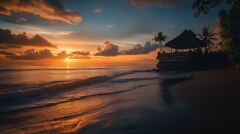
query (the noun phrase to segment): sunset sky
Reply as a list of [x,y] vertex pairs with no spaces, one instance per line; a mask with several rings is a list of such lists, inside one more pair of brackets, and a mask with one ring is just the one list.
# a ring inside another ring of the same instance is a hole
[[224,5],[214,9],[208,14],[197,18],[193,17],[192,0],[0,0],[0,54],[1,64],[20,63],[33,63],[40,60],[58,60],[75,59],[71,62],[77,62],[77,59],[89,64],[108,62],[107,64],[118,62],[133,61],[141,63],[144,61],[154,62],[158,45],[152,41],[153,35],[160,31],[167,35],[167,41],[173,38],[179,34],[185,29],[192,29],[195,33],[199,33],[204,26],[208,26],[214,30],[218,22],[218,12]]

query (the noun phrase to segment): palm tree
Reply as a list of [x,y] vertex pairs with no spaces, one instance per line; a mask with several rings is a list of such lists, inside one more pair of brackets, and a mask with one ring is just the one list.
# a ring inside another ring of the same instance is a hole
[[211,31],[210,31],[208,27],[204,27],[202,30],[202,33],[197,35],[199,39],[200,39],[205,43],[208,50],[209,52],[210,50],[212,45],[214,45],[216,44],[212,41],[217,40],[214,36],[217,34],[215,33],[214,33]]
[[159,42],[160,46],[160,52],[163,48],[163,43],[166,39],[168,37],[162,34],[164,33],[160,32],[158,34],[154,35],[153,39],[154,41]]

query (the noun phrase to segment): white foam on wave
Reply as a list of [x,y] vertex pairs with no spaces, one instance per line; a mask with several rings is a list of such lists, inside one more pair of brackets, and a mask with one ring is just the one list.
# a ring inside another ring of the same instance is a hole
[[161,74],[157,72],[145,71],[131,71],[112,75],[98,76],[82,80],[77,80],[61,82],[51,83],[47,84],[42,87],[35,87],[25,92],[0,95],[0,112],[6,112],[18,110],[22,110],[41,107],[45,107],[55,105],[61,103],[78,100],[90,97],[105,95],[110,95],[129,91],[134,90],[140,87],[149,85],[154,84],[153,81],[156,80],[163,80],[177,78],[188,78],[192,75],[187,73],[181,74]]

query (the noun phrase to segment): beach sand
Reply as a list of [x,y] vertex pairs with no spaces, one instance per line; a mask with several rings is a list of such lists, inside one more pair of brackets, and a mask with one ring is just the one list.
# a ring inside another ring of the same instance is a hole
[[190,123],[193,125],[193,131],[198,131],[196,128],[200,129],[199,131],[205,133],[207,132],[218,133],[239,133],[239,115],[240,93],[240,72],[232,70],[216,70],[214,71],[206,71],[198,72],[194,73],[194,77],[193,80],[171,86],[169,89],[172,91],[174,98],[190,112],[194,116],[190,120],[194,122]]
[[219,70],[192,73],[194,79],[176,83],[168,82],[160,80],[153,80],[143,81],[148,84],[136,88],[136,89],[121,93],[95,96],[83,99],[68,102],[50,106],[31,109],[9,113],[1,114],[0,129],[1,133],[63,133],[100,134],[136,134],[156,133],[167,134],[188,133],[192,134],[201,133],[212,133],[210,134],[229,133],[238,129],[238,123],[234,123],[238,120],[238,110],[240,96],[239,92],[240,86],[240,72]]

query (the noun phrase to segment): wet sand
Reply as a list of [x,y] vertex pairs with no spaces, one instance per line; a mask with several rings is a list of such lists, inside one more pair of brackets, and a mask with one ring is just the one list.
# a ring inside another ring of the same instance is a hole
[[[239,133],[239,117],[240,91],[240,72],[228,70],[214,70],[212,71],[193,72],[193,80],[181,80],[159,81],[159,87],[156,85],[145,87],[141,90],[134,91],[134,95],[139,94],[142,96],[138,98],[138,103],[143,101],[148,104],[142,106],[132,107],[126,110],[121,110],[116,113],[113,113],[109,119],[112,121],[112,124],[105,129],[100,128],[104,133],[108,133],[111,129],[110,133],[139,133],[143,134],[147,133],[180,134],[220,134]],[[118,114],[128,117],[124,120]],[[96,126],[90,129],[94,130],[99,127]],[[114,123],[114,119],[117,118]],[[138,116],[134,118],[137,114]]]
[[215,70],[217,71],[206,71],[193,73],[193,79],[174,83],[165,81],[157,80],[149,80],[147,84],[130,91],[108,95],[95,96],[78,100],[50,106],[3,114],[0,114],[1,119],[0,124],[0,133],[63,133],[100,134],[132,134],[160,133],[165,134],[174,133],[190,133],[188,134],[205,133],[229,133],[238,129],[238,123],[233,121],[239,121],[237,117],[238,115],[237,109],[238,109],[240,96],[239,92],[240,88],[240,72]]

